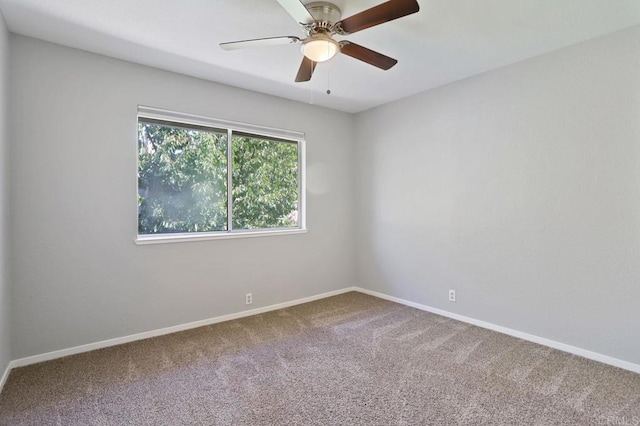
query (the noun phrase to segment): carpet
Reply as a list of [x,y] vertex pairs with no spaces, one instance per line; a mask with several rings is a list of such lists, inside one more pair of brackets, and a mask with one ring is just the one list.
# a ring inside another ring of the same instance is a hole
[[640,425],[640,375],[481,328],[366,295],[353,292],[285,309],[59,359],[12,370],[0,398],[0,425],[523,425]]

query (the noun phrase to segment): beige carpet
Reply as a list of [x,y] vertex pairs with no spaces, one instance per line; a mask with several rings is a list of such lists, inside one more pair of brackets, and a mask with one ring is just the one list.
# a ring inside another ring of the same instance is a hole
[[448,319],[358,293],[347,294],[261,315],[91,352],[13,370],[0,397],[0,425],[271,425],[288,424],[311,425],[518,425],[640,425],[640,375]]

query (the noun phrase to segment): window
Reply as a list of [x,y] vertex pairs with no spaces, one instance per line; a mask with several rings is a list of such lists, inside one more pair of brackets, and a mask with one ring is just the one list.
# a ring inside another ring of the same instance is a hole
[[145,243],[242,236],[268,235],[304,231],[304,142],[302,133],[251,126],[143,107],[138,108],[138,242]]

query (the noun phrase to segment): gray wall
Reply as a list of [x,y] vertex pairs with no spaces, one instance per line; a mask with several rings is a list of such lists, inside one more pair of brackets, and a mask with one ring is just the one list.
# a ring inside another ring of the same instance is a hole
[[[12,127],[11,184],[12,240],[12,356],[18,358],[245,310],[244,293],[253,292],[253,308],[310,296],[354,285],[352,222],[352,174],[354,125],[353,116],[182,76],[18,36],[11,36]],[[306,132],[308,175],[307,216],[308,234],[296,235],[141,246],[132,243],[136,235],[136,116],[138,104],[267,126]]]
[[9,35],[2,15],[0,12],[0,378],[4,372],[11,358],[10,337],[10,320],[9,316],[10,302],[7,253],[8,205],[8,184],[7,159],[9,132],[8,127],[9,72]]
[[[244,310],[243,293],[253,291],[255,308],[359,284],[367,288],[640,364],[640,342],[637,329],[637,302],[640,298],[640,144],[640,51],[640,26],[628,30],[520,63],[353,116],[185,77],[17,36],[11,36],[11,203],[12,355],[13,359]],[[133,245],[136,229],[135,176],[135,114],[139,104],[306,132],[308,145],[308,233],[303,235],[148,246]],[[459,293],[456,304],[445,301],[450,287]],[[6,315],[6,279],[2,280],[2,313]],[[6,332],[2,337],[3,361],[8,359]]]
[[[462,81],[357,115],[358,173],[358,226],[357,243],[359,282],[367,288],[640,364],[640,330],[638,326],[640,291],[640,44],[640,26]],[[447,302],[447,289],[457,289],[458,303]]]

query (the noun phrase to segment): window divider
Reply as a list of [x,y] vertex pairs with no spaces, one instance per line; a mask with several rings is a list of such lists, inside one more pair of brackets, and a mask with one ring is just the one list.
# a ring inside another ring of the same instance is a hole
[[232,233],[233,229],[233,189],[232,185],[233,171],[233,142],[232,144],[233,133],[232,129],[228,129],[227,132],[227,231]]

